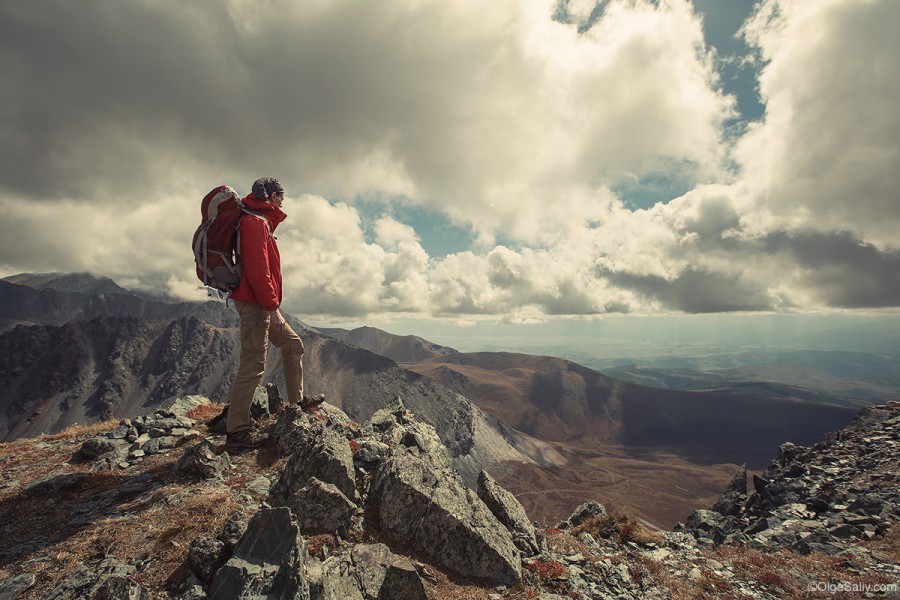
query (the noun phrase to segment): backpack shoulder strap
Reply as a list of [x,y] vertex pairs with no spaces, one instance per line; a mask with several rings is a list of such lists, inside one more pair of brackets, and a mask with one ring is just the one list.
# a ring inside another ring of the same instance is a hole
[[249,210],[242,205],[241,207],[242,211],[242,217],[243,214],[250,215],[264,222],[271,238],[273,234],[272,227],[268,219],[263,215],[257,212]]

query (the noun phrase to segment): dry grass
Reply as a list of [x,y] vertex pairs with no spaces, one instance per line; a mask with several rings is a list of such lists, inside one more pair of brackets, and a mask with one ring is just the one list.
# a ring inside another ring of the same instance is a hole
[[[96,559],[113,558],[142,567],[134,578],[151,590],[151,598],[166,598],[165,582],[182,571],[189,543],[200,536],[216,536],[229,516],[244,509],[240,495],[257,496],[244,485],[259,474],[274,480],[284,463],[274,447],[232,455],[233,468],[226,481],[195,481],[175,474],[175,464],[189,441],[168,454],[146,457],[138,466],[123,470],[90,472],[91,464],[72,460],[85,438],[116,428],[118,420],[91,426],[76,426],[58,434],[0,445],[0,469],[12,484],[0,489],[0,524],[6,555],[0,562],[0,579],[19,573],[34,573],[38,580],[23,598],[44,598],[81,563]],[[22,496],[21,491],[47,478],[60,484],[53,492]],[[221,406],[205,410],[215,414],[221,412]]]
[[893,564],[900,564],[900,527],[896,524],[889,529],[883,537],[867,543],[866,546],[871,550],[884,553]]
[[187,416],[192,419],[205,423],[220,415],[226,406],[225,404],[211,403],[198,406],[187,413]]
[[[833,556],[814,553],[803,555],[789,551],[763,552],[741,546],[722,546],[707,553],[709,557],[731,566],[742,579],[753,582],[776,596],[790,600],[799,600],[822,595],[808,590],[811,584],[837,581],[865,585],[898,583],[890,578],[877,574],[863,572],[863,565],[847,554]],[[835,598],[855,598],[863,596],[852,592],[837,592],[828,596]]]
[[602,516],[589,517],[574,529],[575,533],[588,533],[597,538],[615,541],[619,543],[632,542],[643,545],[653,543],[660,545],[665,543],[665,539],[655,530],[649,528],[625,512],[616,511]]
[[92,437],[101,433],[115,430],[118,426],[121,420],[113,418],[99,423],[85,425],[75,424],[60,432],[52,434],[43,434],[38,439],[46,441],[55,441],[73,438]]

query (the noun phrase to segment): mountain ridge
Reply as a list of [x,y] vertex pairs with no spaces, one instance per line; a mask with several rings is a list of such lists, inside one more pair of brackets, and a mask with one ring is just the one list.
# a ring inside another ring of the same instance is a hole
[[[437,429],[442,441],[455,453],[454,462],[470,485],[483,467],[519,493],[528,493],[526,507],[541,518],[560,518],[578,501],[602,492],[651,522],[671,524],[714,496],[738,463],[762,463],[786,438],[801,443],[807,439],[785,435],[791,420],[767,432],[766,411],[744,402],[747,422],[757,424],[752,432],[730,415],[732,425],[723,429],[711,416],[725,413],[712,396],[679,395],[626,384],[562,359],[507,353],[463,354],[414,336],[395,336],[369,327],[356,335],[357,344],[376,344],[375,351],[401,350],[395,358],[427,357],[400,365],[390,358],[327,336],[288,316],[308,346],[304,362],[308,393],[323,393],[357,420],[365,420],[397,394]],[[99,419],[118,406],[132,411],[138,400],[123,400],[136,390],[175,390],[164,382],[181,381],[181,393],[200,393],[224,403],[237,361],[234,340],[238,318],[220,302],[164,304],[127,296],[103,297],[28,288],[0,281],[0,318],[90,322],[84,317],[134,319],[165,324],[192,318],[203,324],[201,337],[219,339],[219,349],[178,355],[174,348],[166,355],[178,358],[159,365],[149,348],[170,346],[163,333],[167,325],[128,325],[152,338],[135,342],[136,366],[123,358],[117,363],[83,350],[69,361],[111,366],[104,369],[83,367],[75,379],[92,383],[50,386],[49,378],[37,376],[28,385],[12,382],[0,388],[0,398],[17,395],[7,393],[11,385],[34,388],[32,412],[19,405],[12,417],[27,420],[40,402],[87,402],[96,392],[95,406],[60,424],[88,418]],[[853,414],[823,410],[831,420],[802,416],[812,433],[836,429]],[[271,352],[263,380],[281,383],[281,369],[276,352]],[[46,330],[44,365],[62,364],[51,340],[54,334]],[[22,377],[24,365],[7,356],[9,378]],[[40,432],[40,415],[18,432],[32,435]],[[25,297],[31,305],[10,308],[10,296]],[[11,421],[6,415],[11,403],[0,407],[0,420]],[[785,416],[796,406],[774,405]],[[28,336],[30,327],[3,335]],[[83,347],[105,347],[106,341],[95,340]],[[691,411],[712,411],[706,421]],[[133,384],[150,372],[156,379]],[[707,444],[708,431],[720,433]],[[519,482],[528,482],[534,489],[520,488]],[[12,354],[21,341],[8,344]],[[578,490],[568,493],[550,492],[557,489]],[[75,350],[82,345],[65,342]]]

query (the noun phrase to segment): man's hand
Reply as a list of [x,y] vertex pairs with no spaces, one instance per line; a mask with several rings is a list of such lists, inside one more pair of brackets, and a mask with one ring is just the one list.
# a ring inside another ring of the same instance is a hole
[[287,327],[287,324],[282,315],[279,309],[273,309],[275,310],[268,311],[270,316],[270,327],[282,332],[286,331]]

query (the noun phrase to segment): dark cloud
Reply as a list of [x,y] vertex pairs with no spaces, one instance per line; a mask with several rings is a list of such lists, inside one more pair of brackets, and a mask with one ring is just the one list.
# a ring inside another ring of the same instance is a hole
[[703,269],[690,267],[673,280],[653,275],[640,275],[627,273],[599,272],[598,275],[618,287],[630,290],[652,301],[658,302],[666,309],[694,313],[710,313],[769,310],[773,308],[771,300],[765,291],[756,288],[739,277],[711,272]]
[[821,301],[829,306],[839,308],[874,308],[900,306],[900,251],[879,249],[858,239],[850,233],[840,232],[829,234],[809,232],[795,233],[776,232],[768,235],[763,241],[766,252],[787,257],[787,264],[795,264],[800,270],[800,285],[807,287],[822,297]]
[[216,77],[223,58],[213,33],[225,27],[224,15],[211,12],[196,14],[186,7],[173,13],[174,6],[145,3],[110,3],[90,0],[79,2],[6,3],[0,10],[0,72],[5,82],[1,136],[12,143],[0,168],[0,178],[8,191],[38,199],[58,197],[118,200],[128,195],[123,192],[153,185],[163,188],[173,182],[160,181],[160,166],[203,154],[199,150],[210,144],[213,157],[223,136],[211,134],[227,120],[221,103],[208,100],[228,94],[227,79]]
[[[304,19],[291,2],[273,2],[271,11],[235,24],[224,3],[130,2],[113,4],[96,0],[75,3],[60,1],[6,4],[0,8],[0,75],[3,79],[0,137],[9,147],[0,169],[0,179],[7,190],[33,198],[98,198],[108,191],[130,187],[163,189],[174,183],[163,176],[187,161],[205,172],[230,169],[249,179],[262,172],[277,172],[293,179],[314,178],[367,154],[401,132],[405,134],[402,154],[428,172],[447,160],[430,141],[452,126],[452,113],[469,76],[452,41],[433,36],[433,29],[407,30],[402,44],[394,34],[405,27],[403,10],[362,11],[353,2],[338,6],[322,17]],[[420,78],[426,72],[443,72],[443,78]],[[466,51],[472,56],[479,52],[477,45]]]

